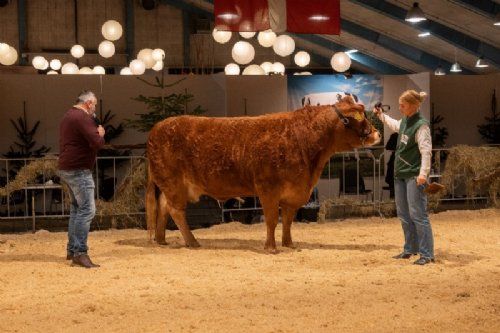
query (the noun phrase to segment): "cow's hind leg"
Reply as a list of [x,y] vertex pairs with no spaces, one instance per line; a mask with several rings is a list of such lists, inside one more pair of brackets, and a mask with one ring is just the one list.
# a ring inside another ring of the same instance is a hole
[[167,244],[165,240],[165,233],[166,225],[169,216],[168,212],[167,201],[165,196],[162,192],[158,200],[157,215],[156,227],[155,232],[155,240],[158,244],[165,245]]
[[186,220],[185,213],[185,209],[177,209],[173,207],[169,207],[169,212],[174,221],[181,233],[184,239],[186,247],[200,247],[200,245],[190,230]]
[[261,197],[261,200],[263,208],[267,230],[267,236],[265,245],[265,249],[271,253],[276,253],[275,230],[278,223],[279,213],[279,204],[277,200],[265,199]]
[[286,206],[282,206],[282,223],[283,227],[282,240],[282,245],[283,247],[287,247],[294,248],[291,235],[291,229],[292,223],[296,213],[297,209],[295,208],[290,207]]

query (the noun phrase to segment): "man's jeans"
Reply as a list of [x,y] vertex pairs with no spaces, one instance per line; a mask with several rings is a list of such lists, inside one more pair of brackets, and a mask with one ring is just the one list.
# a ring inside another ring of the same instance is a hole
[[62,180],[68,185],[70,198],[71,202],[69,223],[68,230],[68,238],[67,253],[76,256],[86,254],[88,250],[87,241],[90,225],[96,211],[95,206],[94,191],[95,187],[91,171],[86,170],[60,170],[59,174]]
[[395,179],[395,195],[397,214],[402,223],[402,228],[404,233],[405,241],[403,253],[419,253],[422,257],[434,259],[434,246],[432,230],[426,209],[427,207],[427,196],[423,191],[425,187],[416,183],[416,178],[408,179]]

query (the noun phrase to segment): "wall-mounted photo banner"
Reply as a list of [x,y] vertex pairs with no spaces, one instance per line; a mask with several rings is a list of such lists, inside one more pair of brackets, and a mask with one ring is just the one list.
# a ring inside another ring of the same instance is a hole
[[355,100],[364,104],[366,110],[371,110],[377,102],[381,101],[383,92],[382,80],[379,76],[371,75],[355,75],[351,78],[347,79],[342,75],[316,75],[312,76],[288,76],[288,109],[293,110],[298,109],[306,105],[332,105],[345,95],[352,95]]

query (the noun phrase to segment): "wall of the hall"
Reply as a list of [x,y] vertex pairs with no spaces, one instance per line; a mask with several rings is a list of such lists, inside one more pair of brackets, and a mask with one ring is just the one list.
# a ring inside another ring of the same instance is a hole
[[[9,121],[22,115],[23,101],[26,101],[27,113],[30,122],[41,120],[40,127],[35,138],[39,145],[43,144],[52,148],[55,154],[58,150],[58,123],[63,113],[73,103],[78,92],[85,88],[95,90],[103,102],[103,111],[112,110],[116,115],[116,122],[129,118],[134,118],[134,114],[146,112],[145,105],[130,99],[141,94],[148,96],[157,96],[161,93],[155,88],[147,85],[134,77],[122,76],[101,76],[83,76],[7,75],[3,73],[0,77],[0,154],[5,154],[16,139],[16,133]],[[434,114],[444,116],[443,126],[447,126],[450,136],[446,145],[467,144],[477,145],[483,143],[477,130],[477,125],[483,123],[485,118],[490,112],[491,94],[494,88],[500,95],[500,75],[427,77],[427,73],[407,76],[383,76],[384,102],[391,105],[391,116],[399,117],[397,98],[402,91],[412,88],[429,92],[430,97],[423,107],[424,115],[429,116],[430,105],[434,105]],[[189,75],[177,86],[167,89],[165,93],[178,92],[186,90],[195,96],[195,101],[189,107],[200,105],[208,110],[206,116],[225,116],[256,115],[284,111],[287,107],[287,79],[282,76],[252,77],[243,76],[233,77],[218,75]],[[116,143],[129,144],[145,142],[145,134],[128,128]],[[182,77],[171,75],[166,77],[166,82],[173,82]],[[152,81],[154,76],[144,76],[143,78]]]

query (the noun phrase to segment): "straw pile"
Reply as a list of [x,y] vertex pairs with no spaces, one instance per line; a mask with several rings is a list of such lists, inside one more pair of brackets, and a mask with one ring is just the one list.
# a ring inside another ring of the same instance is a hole
[[[465,184],[467,197],[471,198],[477,195],[488,195],[491,204],[497,206],[499,205],[497,198],[500,191],[500,148],[496,147],[475,147],[460,145],[450,149],[447,159],[441,181],[446,188],[449,194],[452,188],[460,184]],[[443,196],[446,194],[444,190],[439,196]]]

